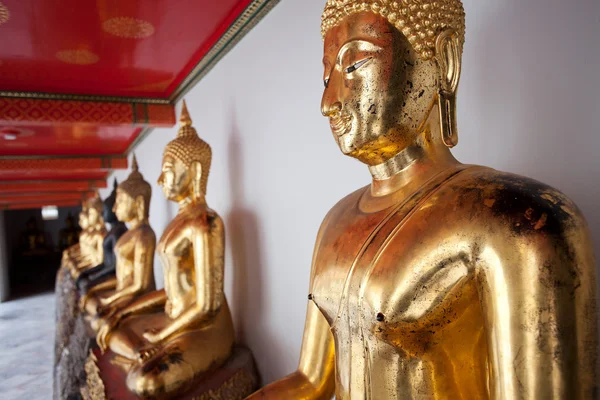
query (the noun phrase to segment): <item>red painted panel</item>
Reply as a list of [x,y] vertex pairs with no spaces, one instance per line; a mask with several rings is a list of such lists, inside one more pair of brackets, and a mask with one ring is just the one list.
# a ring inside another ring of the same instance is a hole
[[21,170],[17,170],[13,171],[9,170],[0,170],[0,181],[7,181],[38,180],[106,180],[109,173],[108,171],[88,169],[82,168],[84,169],[66,170],[47,170],[43,169]]
[[46,206],[69,207],[80,206],[81,202],[77,200],[62,200],[60,201],[54,202],[50,204],[44,201],[36,203],[19,203],[4,205],[0,205],[0,209],[10,210],[31,209],[39,209]]
[[70,155],[74,156],[83,155],[117,155],[124,154],[134,140],[141,132],[143,128],[101,126],[85,124],[74,125],[36,126],[32,125],[4,126],[0,122],[0,156],[15,156],[19,155],[32,156]]
[[0,37],[11,39],[0,42],[0,86],[1,90],[167,98],[248,4],[251,0],[156,0],[151,2],[140,0],[63,0],[59,2],[43,0],[2,0],[10,12],[10,19],[0,26]]
[[75,180],[73,181],[29,181],[7,182],[0,182],[0,195],[9,194],[37,193],[44,192],[58,192],[62,191],[69,192],[85,192],[96,189],[105,188],[108,186],[105,180],[93,181],[79,181]]
[[9,204],[32,203],[41,203],[46,202],[46,204],[53,204],[60,201],[67,200],[77,201],[81,202],[83,200],[88,198],[88,193],[70,192],[64,192],[62,193],[52,193],[33,195],[29,194],[25,195],[0,195],[0,204]]
[[126,169],[128,164],[126,157],[108,157],[104,158],[96,157],[81,157],[79,158],[32,158],[0,159],[0,181],[33,180],[105,180],[109,172],[113,169]]
[[59,100],[4,97],[0,97],[0,122],[10,124],[58,125],[81,124],[92,124],[104,126],[117,126],[170,127],[175,124],[175,111],[173,105],[165,104],[157,104],[118,102]]

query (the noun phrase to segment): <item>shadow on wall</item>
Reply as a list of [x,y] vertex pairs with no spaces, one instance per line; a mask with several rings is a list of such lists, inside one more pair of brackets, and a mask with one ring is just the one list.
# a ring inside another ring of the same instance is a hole
[[[566,2],[558,0],[505,0],[496,4],[493,11],[474,23],[476,32],[467,30],[467,41],[474,41],[468,48],[476,53],[469,56],[466,79],[473,80],[469,87],[475,89],[468,101],[472,106],[466,118],[480,119],[474,130],[484,136],[481,146],[500,149],[493,160],[498,168],[530,176],[558,188],[574,200],[581,209],[590,226],[598,266],[600,251],[600,211],[597,206],[600,195],[600,164],[596,154],[600,149],[599,125],[597,121],[600,104],[595,93],[600,89],[600,82],[594,69],[600,62],[597,43],[599,4],[594,4],[594,0],[583,0],[579,2]],[[469,26],[469,1],[465,1]],[[513,145],[507,149],[507,142]],[[470,8],[477,9],[475,4]]]
[[277,335],[272,334],[265,322],[264,314],[266,297],[262,279],[263,267],[263,261],[260,242],[261,236],[260,222],[255,212],[245,207],[244,184],[244,172],[241,137],[234,112],[233,111],[231,132],[228,145],[229,180],[232,205],[226,219],[229,245],[231,249],[233,271],[232,310],[238,343],[248,346],[252,351],[260,373],[261,366],[269,365],[270,370],[280,371],[283,367],[278,363],[280,352],[277,343]]

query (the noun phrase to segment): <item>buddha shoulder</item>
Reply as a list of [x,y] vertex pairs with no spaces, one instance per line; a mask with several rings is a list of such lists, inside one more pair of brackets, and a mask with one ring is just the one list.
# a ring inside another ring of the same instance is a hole
[[570,232],[581,231],[587,235],[587,226],[585,220],[576,205],[560,191],[533,179],[484,167],[472,167],[462,172],[442,186],[436,195],[430,200],[447,208],[447,212],[453,213],[453,220],[481,222],[491,229],[507,230],[508,234],[522,236],[541,234],[555,236],[567,236]]
[[200,232],[207,232],[224,231],[224,224],[221,218],[213,209],[207,208],[199,211],[190,215],[186,218],[188,227],[195,231]]
[[[147,224],[143,224],[134,229],[128,231],[127,233],[135,234],[138,240],[156,242],[156,236],[154,230]],[[127,238],[124,234],[121,238]]]

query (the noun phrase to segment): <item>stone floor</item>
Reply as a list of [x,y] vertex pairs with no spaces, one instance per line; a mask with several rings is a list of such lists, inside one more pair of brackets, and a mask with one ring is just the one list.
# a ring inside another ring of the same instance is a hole
[[15,300],[0,304],[0,399],[5,400],[25,400],[52,399],[52,377],[54,334],[54,322],[55,306],[53,293],[48,293],[27,298]]

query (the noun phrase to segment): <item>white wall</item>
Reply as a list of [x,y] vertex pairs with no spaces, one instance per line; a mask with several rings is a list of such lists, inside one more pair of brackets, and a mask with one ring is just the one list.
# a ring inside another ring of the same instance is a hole
[[[266,383],[295,369],[300,349],[312,250],[318,227],[328,209],[346,194],[369,182],[368,169],[356,161],[342,156],[332,138],[326,121],[319,112],[322,89],[320,18],[324,0],[284,0],[185,97],[197,130],[213,146],[213,167],[208,190],[208,202],[226,220],[228,244],[226,289],[240,340],[252,348]],[[600,2],[593,0],[566,1],[562,0],[464,0],[467,17],[467,38],[459,101],[459,144],[454,154],[465,163],[482,164],[536,178],[562,190],[580,206],[589,221],[594,236],[596,253],[600,255],[600,164],[597,157],[600,150],[600,83]],[[175,136],[176,128],[155,130],[136,150],[142,173],[154,184],[159,174],[161,155],[165,144]],[[174,212],[155,184],[150,222],[159,236]],[[158,261],[154,270],[161,275]],[[119,180],[127,173],[118,172]]]

